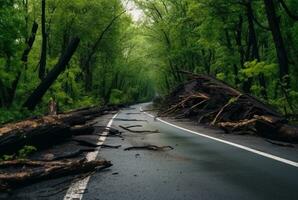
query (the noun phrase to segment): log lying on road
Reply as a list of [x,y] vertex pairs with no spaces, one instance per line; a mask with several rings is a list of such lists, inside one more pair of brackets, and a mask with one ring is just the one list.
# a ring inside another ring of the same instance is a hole
[[201,123],[205,123],[222,128],[228,133],[242,133],[257,134],[272,139],[276,139],[289,142],[298,142],[298,127],[289,125],[287,124],[287,120],[279,113],[275,109],[252,96],[241,92],[233,88],[227,84],[212,77],[204,75],[193,74],[186,72],[182,72],[191,75],[191,80],[177,87],[164,101],[163,105],[161,106],[162,110],[157,114],[160,116],[165,116],[186,117],[196,120]]
[[47,179],[55,178],[67,175],[81,173],[89,172],[94,170],[99,167],[102,168],[106,168],[112,166],[112,165],[109,161],[101,160],[87,161],[85,158],[80,160],[67,160],[47,162],[39,161],[21,160],[5,161],[0,163],[0,191],[8,191],[17,187],[21,186],[25,184]]
[[42,117],[44,118],[33,120],[28,120],[13,124],[9,124],[5,126],[0,128],[0,155],[4,154],[8,154],[16,152],[25,145],[30,145],[34,146],[38,148],[42,147],[43,148],[49,147],[49,145],[60,143],[71,136],[70,126],[50,117]]
[[103,114],[106,109],[95,107],[84,110],[74,111],[69,113],[43,117],[35,119],[31,119],[25,120],[20,122],[7,124],[0,127],[0,156],[4,154],[10,154],[16,152],[25,145],[30,145],[34,146],[38,148],[46,148],[50,145],[54,145],[64,141],[69,138],[73,135],[86,134],[88,133],[92,134],[94,128],[88,125],[84,126],[74,126],[77,125],[81,125]]

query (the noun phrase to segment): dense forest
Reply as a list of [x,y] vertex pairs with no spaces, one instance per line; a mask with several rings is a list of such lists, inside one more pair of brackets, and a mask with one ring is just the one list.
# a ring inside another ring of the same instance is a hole
[[[56,0],[6,0],[0,2],[0,113],[0,122],[22,118],[33,114],[28,109],[35,108],[34,114],[41,114],[45,112],[49,101],[53,99],[57,102],[60,110],[64,110],[97,104],[121,104],[149,100],[154,94],[153,88],[148,67],[144,65],[142,40],[137,35],[137,27],[133,24],[130,16],[126,13],[121,0],[68,0],[64,1]],[[44,81],[51,76],[60,56],[66,53],[69,42],[75,38],[80,42],[65,70],[61,69],[58,79],[53,82],[36,108],[30,101],[35,100],[36,96],[29,95]]]
[[[155,96],[167,95],[173,88],[186,80],[182,71],[211,75],[246,93],[249,93],[270,104],[289,117],[294,117],[297,112],[298,86],[298,22],[298,2],[294,0],[139,0],[130,1],[109,0],[8,0],[0,2],[0,118],[0,122],[21,118],[32,114],[31,108],[35,108],[34,114],[45,113],[49,100],[54,99],[62,110],[97,104],[120,104],[149,101]],[[74,40],[79,44],[65,69],[55,70]],[[32,93],[51,78],[54,71],[59,76],[50,81],[42,96],[42,102],[36,102],[37,107],[27,102],[37,99]],[[134,12],[128,9],[127,4],[133,4],[141,15],[137,20],[132,17]]]

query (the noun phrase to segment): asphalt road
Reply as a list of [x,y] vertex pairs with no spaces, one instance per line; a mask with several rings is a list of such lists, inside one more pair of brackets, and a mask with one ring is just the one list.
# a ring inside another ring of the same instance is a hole
[[[139,106],[134,106],[132,109],[122,110],[112,123],[112,127],[120,129],[119,125],[127,126],[132,125],[141,125],[144,127],[138,128],[134,128],[134,130],[154,130],[158,129],[161,133],[133,133],[125,131],[123,134],[123,139],[115,137],[108,137],[104,144],[119,145],[123,146],[119,149],[101,149],[98,156],[111,160],[114,165],[109,169],[91,176],[85,189],[82,193],[81,198],[85,200],[115,200],[126,199],[133,200],[148,199],[152,200],[169,199],[203,199],[229,199],[251,199],[289,199],[298,200],[298,168],[294,166],[241,149],[237,147],[194,134],[165,124],[139,111]],[[138,150],[128,151],[123,151],[126,147],[147,145],[150,144],[161,146],[169,145],[175,148],[173,150],[159,151]],[[120,119],[130,119],[147,120],[143,122],[139,121],[123,121]]]

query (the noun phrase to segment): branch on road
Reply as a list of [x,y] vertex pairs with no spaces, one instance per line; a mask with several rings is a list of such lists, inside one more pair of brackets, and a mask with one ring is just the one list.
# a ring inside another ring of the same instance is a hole
[[136,113],[138,112],[134,113],[126,113],[126,115],[140,115],[142,113]]
[[150,130],[132,130],[131,128],[122,126],[123,125],[119,125],[119,127],[127,131],[134,133],[159,133],[159,131],[157,130],[152,130],[154,131]]
[[173,150],[174,148],[170,146],[159,146],[161,147],[154,145],[147,145],[143,146],[136,146],[125,148],[124,151],[137,150],[144,150],[159,151],[169,150]]
[[119,118],[115,118],[114,121],[126,121],[131,122],[135,121],[144,122],[149,122],[146,120],[132,119],[127,119]]

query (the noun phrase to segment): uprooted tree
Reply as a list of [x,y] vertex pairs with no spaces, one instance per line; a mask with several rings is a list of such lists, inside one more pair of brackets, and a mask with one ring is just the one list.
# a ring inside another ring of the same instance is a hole
[[193,74],[186,72],[182,72],[191,76],[191,80],[186,83],[179,86],[165,99],[165,105],[159,113],[159,116],[173,115],[177,117],[188,117],[196,120],[201,123],[205,123],[217,126],[229,133],[236,133],[243,134],[247,133],[252,134],[257,134],[268,138],[281,140],[289,142],[298,142],[298,127],[287,124],[287,120],[273,108],[250,95],[241,92],[231,87],[225,83],[210,76]]
[[[114,108],[91,107],[80,109],[54,115],[29,119],[14,123],[6,124],[0,127],[0,159],[4,159],[0,164],[0,191],[9,191],[20,186],[42,180],[73,174],[92,172],[98,168],[106,168],[111,166],[110,162],[103,160],[92,161],[84,158],[85,153],[93,151],[99,146],[95,143],[98,136],[96,133],[105,131],[112,135],[121,133],[113,129],[108,129],[104,127],[97,127],[90,121]],[[26,155],[26,159],[18,157],[22,149],[27,146],[33,146],[38,150],[35,155]],[[102,147],[119,148],[120,146],[101,145]],[[12,160],[4,161],[6,156],[10,156]]]

